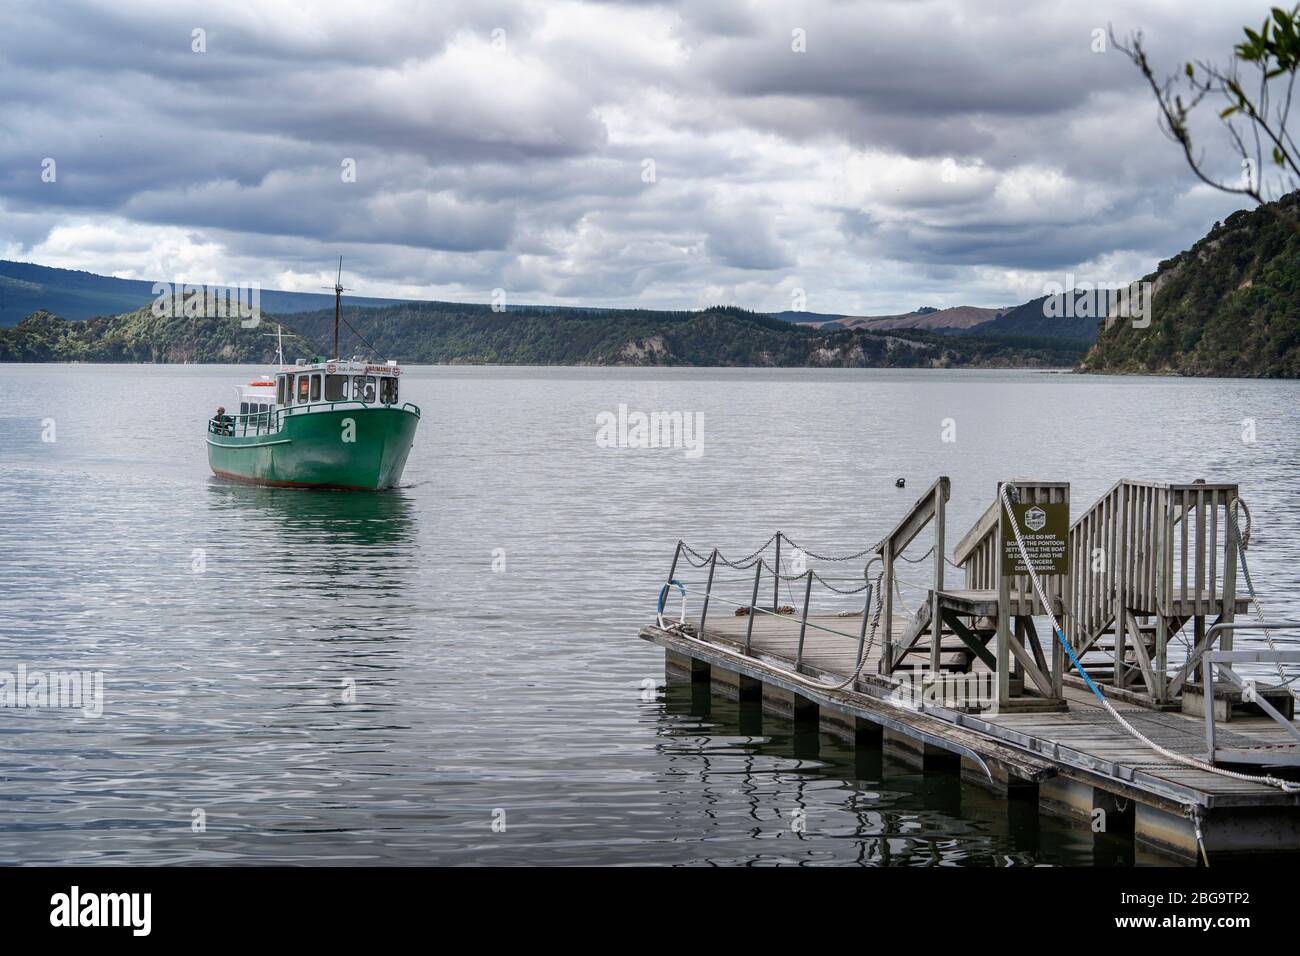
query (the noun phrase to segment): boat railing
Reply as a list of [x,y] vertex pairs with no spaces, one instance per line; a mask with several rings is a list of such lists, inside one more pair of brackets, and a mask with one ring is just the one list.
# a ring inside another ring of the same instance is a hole
[[208,421],[208,433],[225,437],[246,437],[278,433],[282,427],[283,410],[270,410],[265,412],[215,416]]
[[253,437],[278,433],[283,427],[284,419],[289,416],[350,409],[362,410],[379,407],[396,408],[414,414],[417,418],[421,416],[421,409],[412,403],[404,403],[400,406],[363,402],[356,399],[330,402],[319,402],[278,408],[266,411],[232,415],[215,416],[208,421],[208,433],[226,437]]

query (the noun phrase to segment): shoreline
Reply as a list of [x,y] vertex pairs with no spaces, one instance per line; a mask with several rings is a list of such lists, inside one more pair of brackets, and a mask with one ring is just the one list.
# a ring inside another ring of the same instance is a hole
[[[1197,380],[1218,379],[1234,381],[1300,381],[1300,377],[1200,375],[1183,373],[1175,370],[1139,370],[1091,369],[1078,366],[1014,365],[958,365],[941,367],[918,365],[709,365],[683,364],[593,363],[508,363],[453,361],[449,362],[407,362],[402,364],[412,367],[441,368],[530,369],[620,369],[679,370],[694,369],[712,371],[746,370],[787,371],[888,371],[931,372],[957,371],[968,372],[1038,372],[1046,374],[1090,376],[1120,378],[1152,378]],[[0,362],[0,368],[34,366],[208,367],[212,368],[271,365],[267,362],[131,362],[27,361],[23,362]]]

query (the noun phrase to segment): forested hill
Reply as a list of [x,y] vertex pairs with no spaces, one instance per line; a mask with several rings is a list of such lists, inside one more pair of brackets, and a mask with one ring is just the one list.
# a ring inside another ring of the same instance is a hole
[[[569,309],[527,308],[498,313],[488,307],[427,303],[411,303],[350,313],[349,321],[377,353],[400,355],[408,361],[446,363],[741,366],[945,367],[949,366],[1072,365],[1079,353],[1050,342],[951,341],[948,337],[914,330],[904,333],[864,335],[802,327],[777,318],[732,307],[717,307],[702,311],[595,310],[579,313]],[[296,327],[322,343],[332,335],[332,311],[292,317]]]
[[[1161,263],[1155,273],[1146,277],[1155,287],[1150,328],[1134,328],[1131,321],[1120,320],[1101,330],[1096,345],[1087,353],[1082,366],[1088,371],[1172,373],[1202,376],[1253,377],[1300,377],[1300,233],[1268,208],[1236,211],[1187,251]],[[1300,216],[1300,193],[1293,193],[1272,206],[1284,216]]]
[[[1038,340],[1001,341],[974,337],[955,337],[915,330],[883,332],[855,330],[819,331],[735,308],[717,308],[696,312],[660,312],[641,310],[554,310],[538,307],[495,312],[488,307],[441,303],[409,303],[377,308],[345,308],[341,352],[416,363],[572,365],[639,365],[809,367],[1059,367],[1075,365],[1081,352]],[[274,328],[278,321],[295,336],[286,336],[286,359],[325,355],[332,341],[333,311],[264,318],[259,328],[245,329],[233,318],[157,318],[146,308],[129,314],[72,322],[45,312],[33,313],[12,329],[0,329],[0,362],[54,362],[269,363],[274,359]]]

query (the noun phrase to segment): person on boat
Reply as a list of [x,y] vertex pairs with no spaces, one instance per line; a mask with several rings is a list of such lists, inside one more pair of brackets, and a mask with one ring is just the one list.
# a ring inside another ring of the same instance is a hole
[[233,417],[226,415],[224,406],[218,406],[214,417],[220,427],[220,434],[233,435],[234,431],[233,426]]

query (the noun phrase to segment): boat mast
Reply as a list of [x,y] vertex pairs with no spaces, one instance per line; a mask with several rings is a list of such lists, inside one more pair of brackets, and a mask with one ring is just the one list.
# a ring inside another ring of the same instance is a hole
[[335,303],[334,338],[334,357],[336,361],[340,359],[339,350],[339,329],[341,313],[341,293],[344,291],[341,285],[341,273],[342,257],[340,254],[338,274],[334,288],[336,302]]

